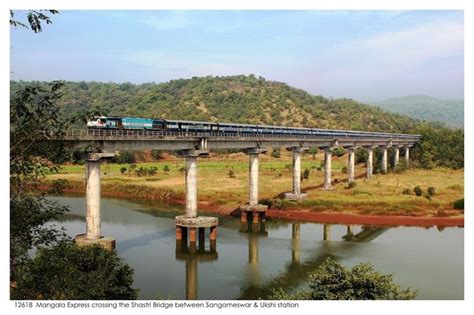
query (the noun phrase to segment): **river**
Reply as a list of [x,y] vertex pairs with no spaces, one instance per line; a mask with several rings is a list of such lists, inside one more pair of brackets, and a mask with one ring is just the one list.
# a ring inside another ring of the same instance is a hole
[[[464,228],[432,228],[402,227],[386,228],[351,226],[351,232],[346,225],[325,225],[314,223],[267,220],[264,226],[254,227],[254,231],[248,231],[249,227],[242,227],[239,218],[220,217],[216,250],[211,252],[208,243],[200,255],[192,255],[176,243],[174,217],[183,211],[121,200],[102,198],[102,235],[116,237],[118,254],[135,270],[134,287],[140,289],[139,299],[184,299],[188,298],[209,299],[257,299],[270,293],[272,288],[281,287],[288,291],[305,287],[308,274],[314,270],[328,257],[333,257],[346,266],[351,266],[363,262],[371,262],[381,273],[392,273],[397,284],[403,287],[410,287],[418,290],[418,299],[464,299]],[[64,226],[71,237],[85,232],[85,197],[49,197],[67,206],[72,210],[57,223]],[[347,234],[357,236],[347,240]]]

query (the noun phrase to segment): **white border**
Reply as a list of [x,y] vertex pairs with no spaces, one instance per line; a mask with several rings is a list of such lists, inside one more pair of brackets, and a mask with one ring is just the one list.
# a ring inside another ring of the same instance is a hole
[[[314,313],[328,313],[333,314],[343,312],[347,314],[364,312],[364,314],[401,313],[464,314],[469,308],[473,309],[472,268],[473,264],[472,247],[471,211],[473,211],[473,206],[468,193],[472,190],[473,170],[467,162],[473,159],[473,139],[466,136],[473,135],[473,127],[470,123],[473,117],[472,100],[473,79],[472,75],[474,50],[472,45],[474,18],[473,1],[465,0],[400,0],[396,1],[382,0],[360,0],[318,1],[245,0],[213,1],[174,0],[163,1],[141,0],[67,0],[0,0],[2,23],[0,32],[2,55],[0,62],[1,74],[0,95],[3,105],[0,126],[3,152],[0,156],[2,168],[0,168],[2,197],[3,205],[1,209],[2,235],[1,296],[3,313],[28,313],[32,310],[15,309],[9,299],[9,289],[8,284],[9,272],[8,249],[9,239],[8,230],[9,226],[8,207],[9,185],[7,169],[9,138],[5,135],[9,134],[8,121],[10,50],[9,43],[10,28],[6,20],[9,16],[9,9],[53,8],[58,10],[73,9],[215,9],[316,9],[324,10],[333,9],[352,9],[356,10],[375,9],[379,10],[402,9],[412,10],[419,9],[452,10],[465,10],[465,136],[465,159],[466,163],[465,174],[466,209],[465,238],[465,301],[426,301],[392,302],[383,301],[371,302],[300,302],[301,308],[295,311],[282,309],[270,310],[258,310],[275,314],[306,311]],[[237,313],[248,312],[240,310],[205,310],[206,315],[223,312]],[[60,313],[62,309],[48,311],[35,309],[37,313]],[[139,312],[156,314],[157,310],[148,309]],[[73,314],[79,314],[85,311],[84,310],[66,310]],[[183,310],[165,311],[170,314],[181,314]]]

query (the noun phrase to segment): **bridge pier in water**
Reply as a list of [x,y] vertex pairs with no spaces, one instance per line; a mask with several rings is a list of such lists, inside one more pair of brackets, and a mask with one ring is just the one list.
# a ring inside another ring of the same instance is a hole
[[248,204],[240,206],[241,216],[241,222],[247,222],[249,215],[251,215],[252,222],[256,223],[265,221],[265,216],[268,206],[264,205],[258,203],[258,187],[259,183],[258,179],[259,165],[259,154],[267,152],[267,148],[249,148],[245,150],[249,157],[249,200]]
[[210,246],[215,249],[216,245],[218,218],[214,217],[197,216],[197,158],[200,156],[204,156],[208,155],[208,150],[186,150],[181,153],[185,157],[186,163],[185,181],[186,183],[186,215],[176,216],[175,220],[176,224],[176,239],[190,242],[190,248],[196,247],[197,236],[199,237],[200,247],[205,247],[205,228],[209,228],[210,232],[209,233]]
[[115,239],[111,237],[103,237],[101,231],[101,222],[100,199],[101,192],[100,181],[100,165],[101,159],[110,158],[116,154],[110,153],[90,153],[86,159],[86,234],[80,234],[75,237],[75,243],[79,246],[84,246],[94,244],[98,244],[109,250],[113,250],[115,247]]
[[293,147],[289,149],[293,152],[293,189],[291,193],[285,193],[285,198],[291,200],[300,200],[305,198],[309,195],[301,192],[301,154],[305,151],[309,149],[307,148],[297,147]]

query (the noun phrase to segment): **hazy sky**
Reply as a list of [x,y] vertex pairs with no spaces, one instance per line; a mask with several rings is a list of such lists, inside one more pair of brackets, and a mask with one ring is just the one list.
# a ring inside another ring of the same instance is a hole
[[[346,97],[362,100],[375,100],[413,94],[425,94],[442,98],[464,98],[464,17],[462,11],[61,11],[60,15],[52,17],[53,24],[44,26],[44,32],[37,34],[21,28],[11,30],[11,79],[16,80],[85,80],[140,83],[145,82],[159,82],[195,76],[216,75],[255,74],[270,80],[282,81],[315,94],[337,97]],[[17,10],[18,19],[25,14]]]

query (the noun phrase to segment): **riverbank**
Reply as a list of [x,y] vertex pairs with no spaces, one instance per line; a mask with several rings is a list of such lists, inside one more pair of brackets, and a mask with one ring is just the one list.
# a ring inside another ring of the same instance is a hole
[[[376,174],[369,181],[365,177],[365,165],[356,165],[356,187],[348,190],[346,176],[342,169],[346,161],[344,156],[333,160],[333,189],[329,191],[322,190],[323,173],[320,169],[322,158],[320,154],[314,158],[308,154],[302,157],[302,172],[308,169],[309,177],[302,181],[302,189],[309,194],[307,199],[297,202],[288,201],[281,198],[284,192],[290,191],[292,185],[291,156],[284,151],[279,159],[267,155],[262,155],[260,163],[259,190],[260,202],[269,205],[268,216],[289,219],[318,222],[357,224],[398,225],[464,225],[464,212],[453,208],[453,201],[464,197],[464,177],[463,170],[454,170],[441,168],[430,170],[413,169],[400,173]],[[172,205],[183,206],[185,198],[184,171],[182,159],[170,157],[163,161],[138,164],[132,167],[127,164],[102,164],[102,196],[153,202]],[[198,163],[198,191],[199,209],[223,215],[236,214],[236,209],[247,201],[248,157],[240,153],[223,156],[215,156],[210,159],[200,159]],[[62,180],[65,192],[84,193],[84,165],[69,165],[63,167],[59,173],[48,176],[44,190],[49,190]],[[139,176],[132,170],[157,168],[156,174]],[[422,196],[416,196],[413,191],[415,186],[419,186],[423,192]],[[434,187],[434,195],[429,198],[427,194],[428,187]]]

